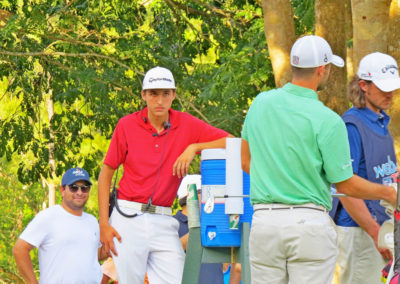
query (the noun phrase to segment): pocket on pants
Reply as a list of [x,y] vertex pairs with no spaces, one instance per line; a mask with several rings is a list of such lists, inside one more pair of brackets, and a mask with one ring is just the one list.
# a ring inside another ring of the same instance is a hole
[[326,221],[325,218],[316,219],[312,219],[308,223],[306,219],[303,223],[296,224],[294,230],[299,233],[298,238],[297,250],[298,254],[297,256],[299,259],[310,260],[318,260],[325,261],[332,258],[336,258],[338,253],[337,242],[337,234],[335,229],[332,225],[329,219],[330,219],[328,215],[326,215]]

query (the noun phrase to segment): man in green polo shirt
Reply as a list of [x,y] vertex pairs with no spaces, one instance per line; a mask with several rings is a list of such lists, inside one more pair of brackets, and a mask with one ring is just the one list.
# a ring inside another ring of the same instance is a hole
[[311,35],[302,37],[296,41],[291,50],[292,82],[279,89],[261,93],[256,97],[247,114],[242,132],[242,159],[243,169],[250,174],[251,184],[251,201],[254,207],[254,212],[249,245],[252,283],[271,283],[278,284],[297,283],[318,284],[331,282],[338,253],[336,233],[332,221],[327,213],[331,207],[330,184],[335,184],[338,191],[354,197],[370,199],[384,199],[395,205],[396,193],[393,188],[369,182],[353,174],[346,129],[341,117],[318,101],[317,91],[325,87],[328,80],[331,64],[341,67],[345,66],[343,59],[333,54],[329,45],[323,38]]

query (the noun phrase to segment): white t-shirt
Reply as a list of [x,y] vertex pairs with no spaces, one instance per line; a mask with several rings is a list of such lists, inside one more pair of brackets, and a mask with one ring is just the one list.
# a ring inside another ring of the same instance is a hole
[[39,249],[39,257],[40,283],[47,284],[47,283],[56,284],[62,283],[69,284],[92,284],[101,282],[102,274],[101,268],[98,259],[98,247],[100,247],[99,232],[99,226],[95,217],[89,214],[83,212],[82,216],[76,216],[69,213],[60,205],[55,205],[38,213],[35,217],[28,225],[19,237]]

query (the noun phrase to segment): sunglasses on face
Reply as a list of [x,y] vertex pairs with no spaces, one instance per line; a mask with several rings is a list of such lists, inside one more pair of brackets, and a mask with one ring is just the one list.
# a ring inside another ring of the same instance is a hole
[[80,188],[81,190],[81,192],[84,193],[88,193],[90,191],[91,187],[90,185],[81,185],[81,186],[74,184],[70,185],[69,184],[69,189],[72,193],[76,193]]

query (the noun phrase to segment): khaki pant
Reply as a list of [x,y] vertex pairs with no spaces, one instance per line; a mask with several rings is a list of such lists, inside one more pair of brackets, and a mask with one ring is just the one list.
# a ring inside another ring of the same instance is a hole
[[293,208],[295,209],[277,210],[256,210],[253,216],[249,245],[250,255],[251,275],[253,284],[286,284],[289,282],[295,284],[327,284],[331,283],[338,253],[337,242],[337,235],[332,221],[328,214],[314,209],[307,209]]
[[372,238],[362,229],[358,227],[345,227],[337,226],[339,245],[339,255],[336,266],[334,282],[331,283],[350,284],[356,283],[371,284],[377,284],[381,283],[382,268],[386,265],[384,260],[376,248]]

